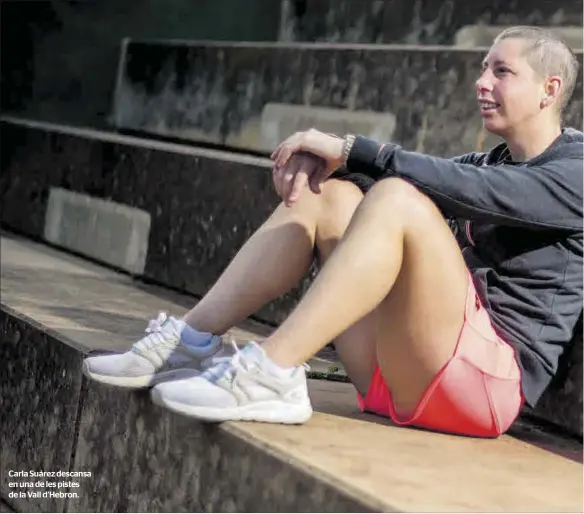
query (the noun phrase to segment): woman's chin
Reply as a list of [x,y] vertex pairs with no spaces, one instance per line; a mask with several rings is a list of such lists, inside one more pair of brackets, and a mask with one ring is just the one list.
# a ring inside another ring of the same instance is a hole
[[497,121],[486,118],[483,118],[483,126],[485,130],[492,134],[496,136],[502,136],[504,132],[504,126],[500,123],[495,122]]

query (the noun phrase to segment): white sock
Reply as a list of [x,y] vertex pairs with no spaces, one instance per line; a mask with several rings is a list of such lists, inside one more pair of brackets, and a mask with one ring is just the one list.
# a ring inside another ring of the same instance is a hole
[[271,375],[277,378],[289,378],[296,369],[295,367],[284,368],[277,364],[268,356],[263,348],[255,342],[252,341],[243,349],[253,354],[260,355],[260,353],[263,358],[263,363],[265,367],[264,369]]

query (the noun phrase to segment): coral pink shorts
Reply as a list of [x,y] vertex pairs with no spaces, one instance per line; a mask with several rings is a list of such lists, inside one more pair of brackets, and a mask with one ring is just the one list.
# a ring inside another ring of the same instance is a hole
[[517,417],[524,401],[521,390],[520,373],[513,348],[502,340],[493,329],[488,313],[482,305],[471,278],[469,282],[464,321],[453,357],[441,369],[425,391],[412,417],[401,421],[396,414],[390,392],[378,366],[365,398],[358,394],[361,410],[389,417],[397,424],[414,426],[444,432],[483,437],[497,437],[506,431]]

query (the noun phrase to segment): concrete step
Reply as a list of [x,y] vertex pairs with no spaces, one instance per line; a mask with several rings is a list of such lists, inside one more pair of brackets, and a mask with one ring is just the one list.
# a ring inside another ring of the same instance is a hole
[[[489,47],[497,36],[510,26],[488,25],[478,24],[480,25],[469,25],[461,28],[455,35],[454,45],[463,48]],[[577,51],[582,51],[583,47],[584,33],[581,25],[579,26],[570,26],[548,27],[548,30],[563,40],[572,48]]]
[[515,0],[511,2],[496,0],[480,0],[472,2],[462,2],[454,0],[426,0],[422,3],[405,0],[394,0],[390,2],[374,0],[282,0],[282,20],[280,28],[280,41],[324,41],[363,43],[453,44],[457,30],[469,24],[562,26],[571,25],[582,26],[582,3],[578,0],[568,0],[558,3],[546,0]]
[[[198,298],[154,285],[135,281],[129,276],[101,266],[59,249],[33,242],[11,233],[2,233],[2,302],[20,312],[32,312],[36,320],[43,324],[55,323],[65,336],[75,340],[91,351],[96,343],[99,350],[116,352],[128,350],[132,344],[142,337],[148,320],[154,318],[161,311],[181,316],[198,303]],[[262,342],[275,329],[271,326],[252,319],[247,319],[240,325],[232,328],[222,336],[224,344],[236,343],[240,348],[251,341]],[[347,378],[343,367],[330,349],[325,349],[309,362],[312,373],[318,375],[326,374],[333,366],[340,378]],[[115,295],[107,300],[107,307],[99,309],[100,315],[92,314],[91,319],[86,319],[86,312],[89,307],[104,300],[107,293]],[[114,332],[116,337],[95,343],[96,333],[108,334]],[[36,311],[34,305],[41,305],[53,314],[46,317],[47,312]],[[48,307],[56,296],[60,297],[58,305],[52,310]],[[83,336],[75,329],[82,325],[88,329]],[[29,282],[24,292],[21,286],[22,282]],[[107,327],[103,324],[107,321],[113,325]],[[84,296],[79,295],[84,290]]]
[[0,498],[0,512],[5,513],[11,513],[15,512],[9,505],[2,500]]
[[[201,296],[210,288],[235,253],[279,204],[272,183],[269,160],[230,152],[209,150],[92,130],[3,117],[0,123],[0,133],[3,142],[1,183],[2,201],[1,222],[9,228],[32,237],[44,238],[57,244],[171,287]],[[306,280],[299,288],[257,313],[260,318],[271,323],[280,323],[307,285]],[[149,231],[140,231],[131,246],[137,251],[123,251],[115,243],[133,232],[120,220],[150,220]],[[71,203],[76,193],[83,194],[86,210],[84,215],[77,209],[73,221],[58,215],[63,206]],[[145,260],[130,260],[132,266],[127,266],[127,255],[140,254],[146,248]],[[70,238],[73,234],[102,233],[101,237]],[[65,188],[70,195],[60,192],[57,196],[62,202],[50,201],[51,195]],[[103,260],[104,252],[110,252],[107,260]],[[104,234],[111,234],[105,242]]]
[[[1,499],[16,511],[54,512],[283,511],[293,512],[402,511],[495,512],[582,511],[582,442],[551,435],[519,422],[508,435],[496,440],[465,438],[396,427],[384,419],[359,413],[351,385],[311,380],[310,391],[317,412],[307,425],[296,427],[247,423],[228,423],[209,427],[153,406],[146,393],[127,393],[86,381],[80,373],[81,360],[88,351],[98,348],[123,350],[140,334],[145,319],[157,310],[184,311],[183,300],[157,288],[144,288],[127,277],[24,239],[3,235],[1,242],[1,273],[0,356],[5,364],[0,371],[0,399],[4,415],[0,420],[2,477],[8,477],[10,471],[69,471],[86,473],[71,484],[53,489],[33,484],[29,489],[41,493],[41,497],[14,497],[14,493],[27,492],[4,479],[0,485]],[[42,492],[56,492],[69,496],[43,498]]]
[[[486,49],[463,49],[454,47],[301,43],[220,43],[168,40],[135,41],[126,39],[121,56],[114,106],[113,124],[116,128],[159,137],[168,137],[191,142],[220,145],[267,154],[283,139],[294,132],[312,127],[339,134],[354,132],[382,141],[392,140],[409,149],[441,156],[451,156],[488,149],[500,141],[484,131],[476,103],[475,82],[479,75]],[[580,70],[575,94],[566,112],[565,124],[582,128],[582,74]],[[577,56],[582,64],[582,51]]]
[[[147,280],[199,296],[205,294],[241,246],[269,215],[278,203],[271,181],[269,161],[231,153],[206,150],[95,131],[28,121],[3,118],[0,122],[0,134],[3,143],[0,179],[1,222],[3,226],[35,238],[42,238],[54,232],[46,227],[55,225],[62,237],[49,240],[103,263],[118,263],[118,267]],[[561,371],[540,401],[533,414],[561,426],[575,434],[582,435],[582,327],[576,329],[571,349],[560,360]],[[314,273],[314,268],[294,290],[259,310],[255,316],[275,326],[284,319],[306,290]],[[60,225],[53,222],[57,217],[52,211],[59,202],[50,201],[54,188],[61,188],[60,198],[68,198],[67,192],[82,195],[84,208],[99,205],[96,216],[79,216],[79,211],[64,209],[74,218],[61,218]],[[141,232],[141,238],[127,240],[126,247],[119,241],[128,233],[127,225],[118,222],[121,213],[123,219],[151,219],[150,232]],[[342,368],[335,361],[334,353],[329,351],[314,361],[314,373],[330,375],[329,368],[340,367],[331,379],[343,380]],[[120,264],[119,257],[138,253],[131,249],[146,248],[143,272]]]

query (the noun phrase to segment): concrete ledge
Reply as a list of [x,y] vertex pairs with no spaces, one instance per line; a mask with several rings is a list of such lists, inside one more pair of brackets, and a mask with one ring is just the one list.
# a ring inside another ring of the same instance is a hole
[[[486,138],[476,101],[475,84],[486,49],[389,45],[229,43],[166,40],[130,41],[125,44],[119,68],[113,118],[118,129],[200,143],[207,143],[260,152],[271,151],[274,137],[265,137],[261,127],[270,103],[312,113],[301,125],[309,121],[316,126],[330,127],[327,115],[318,109],[335,109],[341,123],[333,125],[338,131],[345,125],[366,123],[363,112],[396,119],[391,139],[407,148],[443,156],[450,156],[487,149],[496,138]],[[582,71],[580,71],[574,96],[566,112],[565,123],[570,126],[582,128]],[[297,124],[281,110],[271,123],[272,131],[282,137]],[[577,57],[582,64],[582,51]]]
[[[204,294],[213,284],[235,253],[278,205],[278,198],[274,191],[268,160],[219,151],[207,150],[96,131],[10,118],[1,118],[0,133],[3,143],[1,184],[2,224],[10,229],[22,232],[31,237],[44,238],[50,190],[56,188],[113,202],[147,213],[151,220],[148,245],[143,274],[148,279],[198,295]],[[307,284],[265,307],[257,314],[264,320],[277,323],[284,319]],[[109,247],[99,248],[91,242],[86,248],[92,257],[105,262],[119,262],[121,257],[112,255]]]
[[[257,144],[260,149],[270,153],[287,137],[295,132],[314,128],[327,133],[344,134],[351,133],[360,134],[381,141],[391,140],[395,129],[396,118],[391,112],[382,113],[348,110],[335,108],[291,105],[276,103],[267,103],[262,111],[260,128],[261,134],[257,141],[251,144]],[[232,142],[235,146],[246,146],[246,139]]]
[[330,479],[313,471],[287,451],[281,451],[267,438],[237,425],[205,426],[154,407],[146,393],[122,394],[112,389],[101,387],[90,387],[84,403],[75,463],[76,469],[91,469],[97,479],[84,481],[78,497],[69,503],[70,512],[254,512],[353,512],[382,510],[388,506],[365,496],[359,498],[354,491],[330,483]]
[[[463,48],[488,47],[492,44],[497,35],[510,26],[478,25],[470,25],[461,28],[455,35],[454,42],[455,46]],[[566,44],[576,51],[582,52],[584,36],[582,26],[564,26],[552,27],[554,26],[545,28],[566,42]]]
[[[0,441],[0,461],[2,469],[0,475],[0,495],[19,512],[63,512],[66,498],[27,498],[26,488],[8,487],[13,482],[37,482],[38,478],[15,478],[9,473],[29,470],[58,471],[69,470],[75,453],[79,404],[82,393],[82,378],[79,372],[82,356],[75,344],[34,320],[12,309],[3,302],[0,306],[0,360],[2,364],[0,368]],[[22,492],[25,497],[10,498],[10,493]],[[39,492],[51,491],[45,488],[37,488]],[[67,487],[60,492],[69,492]]]
[[143,274],[145,265],[151,221],[148,213],[142,210],[128,207],[121,204],[58,188],[50,188],[44,231],[44,238],[49,242],[109,264],[134,274]]
[[[435,510],[451,512],[582,511],[581,442],[551,436],[520,422],[512,428],[512,435],[495,440],[472,439],[396,427],[385,420],[359,413],[351,385],[311,381],[310,390],[317,413],[307,425],[299,427],[230,422],[219,426],[202,425],[153,406],[145,393],[128,393],[84,381],[76,398],[57,393],[52,402],[41,403],[61,413],[77,412],[78,425],[69,462],[43,461],[47,440],[29,437],[27,445],[35,459],[26,466],[60,465],[62,470],[91,472],[92,477],[79,479],[80,486],[65,504],[54,505],[42,500],[33,504],[7,502],[22,511],[59,512],[279,511],[290,512],[417,512]],[[147,316],[157,307],[180,314],[185,307],[166,298],[139,289],[129,278],[30,242],[2,237],[2,315],[23,320],[30,331],[49,332],[74,357],[65,366],[66,375],[80,379],[79,360],[85,352],[98,347],[122,350],[137,338]],[[10,395],[11,417],[0,417],[2,435],[29,425],[30,413],[23,409],[36,394],[43,377],[50,377],[55,391],[62,391],[63,376],[55,372],[55,358],[48,355],[41,369],[30,365],[32,346],[16,356],[20,367],[7,368],[0,376],[0,391]],[[18,326],[4,324],[0,353],[13,344]],[[9,437],[1,451],[14,452],[19,441]],[[6,477],[7,460],[1,459],[2,474]],[[18,368],[28,368],[30,376],[24,377]]]
[[11,513],[15,512],[9,505],[2,500],[0,498],[0,512],[5,513]]

